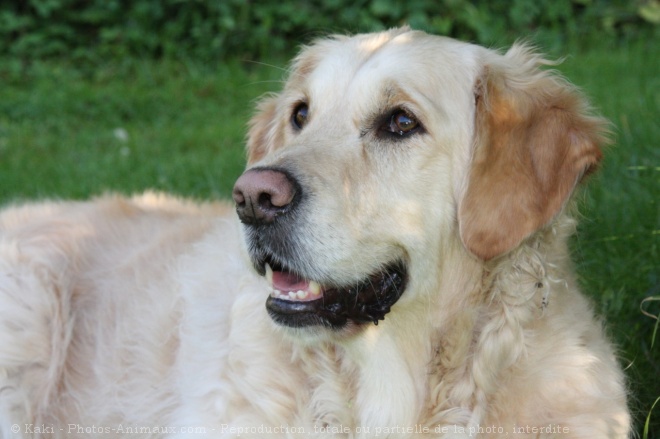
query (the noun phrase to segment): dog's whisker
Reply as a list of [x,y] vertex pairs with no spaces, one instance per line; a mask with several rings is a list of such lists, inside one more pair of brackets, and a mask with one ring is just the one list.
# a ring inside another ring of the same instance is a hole
[[289,69],[288,67],[284,67],[260,61],[247,59],[248,60],[243,60],[243,62],[262,66],[267,67],[285,72],[285,73],[289,73]]

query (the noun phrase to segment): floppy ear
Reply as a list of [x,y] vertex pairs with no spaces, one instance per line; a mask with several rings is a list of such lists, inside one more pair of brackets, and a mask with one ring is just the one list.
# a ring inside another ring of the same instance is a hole
[[589,108],[581,94],[573,87],[555,74],[538,69],[545,61],[523,45],[514,45],[506,55],[494,57],[485,68],[477,87],[475,141],[467,188],[460,202],[458,217],[461,237],[467,249],[480,258],[487,260],[514,249],[527,237],[551,221],[561,210],[578,182],[596,167],[601,158],[600,144],[604,144],[607,122],[603,119],[589,115]]
[[262,99],[257,105],[257,111],[250,121],[246,145],[248,165],[258,161],[270,150],[276,141],[277,133],[277,95],[271,95]]

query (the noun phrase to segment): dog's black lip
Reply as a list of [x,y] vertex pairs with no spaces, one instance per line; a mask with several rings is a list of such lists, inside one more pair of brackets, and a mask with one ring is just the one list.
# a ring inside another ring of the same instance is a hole
[[[291,301],[270,296],[266,302],[266,307],[270,316],[276,323],[290,327],[323,326],[335,329],[341,329],[350,321],[357,324],[372,323],[376,324],[383,319],[404,292],[407,282],[407,272],[405,264],[400,260],[387,265],[379,271],[367,277],[359,283],[348,287],[337,287],[324,289],[323,297],[312,301]],[[281,266],[276,267],[280,269],[285,269]]]

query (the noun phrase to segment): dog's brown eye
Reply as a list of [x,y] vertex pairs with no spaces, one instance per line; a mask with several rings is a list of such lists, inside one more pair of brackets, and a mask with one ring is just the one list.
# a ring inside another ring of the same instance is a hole
[[393,134],[401,136],[412,133],[413,132],[420,127],[419,122],[411,115],[407,112],[403,110],[396,110],[391,116],[389,122],[385,128],[385,130]]
[[308,105],[304,103],[300,103],[294,110],[292,117],[292,122],[295,128],[299,129],[303,128],[307,121],[308,115]]

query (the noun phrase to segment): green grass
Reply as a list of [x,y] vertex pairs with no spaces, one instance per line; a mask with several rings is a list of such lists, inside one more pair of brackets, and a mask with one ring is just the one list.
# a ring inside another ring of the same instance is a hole
[[71,197],[82,198],[105,191],[135,192],[150,188],[203,198],[227,195],[244,164],[243,142],[246,122],[253,110],[253,100],[265,91],[274,87],[272,81],[281,79],[283,73],[276,68],[247,66],[234,62],[214,68],[193,63],[167,62],[158,63],[132,60],[121,64],[108,63],[97,68],[76,69],[65,63],[39,63],[17,73],[7,61],[0,70],[0,80],[3,84],[0,101],[0,200],[53,197]]
[[[642,314],[639,307],[645,298],[660,296],[660,123],[660,61],[653,40],[610,50],[605,47],[569,57],[559,68],[574,82],[582,87],[606,117],[613,121],[616,144],[606,152],[605,162],[599,174],[590,183],[580,210],[583,216],[574,244],[575,256],[584,291],[592,296],[599,312],[605,318],[610,333],[619,345],[622,364],[626,366],[631,388],[636,399],[633,403],[636,413],[637,429],[641,434],[645,420],[655,400],[660,394],[660,347],[657,342],[651,347],[656,321]],[[649,424],[649,438],[660,439],[660,413],[657,406]],[[660,307],[656,301],[648,301],[644,308],[653,314],[660,315]]]
[[[215,67],[192,63],[131,60],[78,69],[65,62],[38,63],[25,67],[15,60],[0,60],[0,202],[48,197],[83,198],[106,191],[137,192],[151,188],[198,198],[227,197],[243,166],[245,126],[253,108],[253,101],[263,92],[277,90],[283,73],[278,68],[235,62]],[[579,274],[585,291],[593,297],[598,312],[607,320],[609,331],[620,347],[620,359],[628,371],[638,431],[640,435],[654,400],[660,395],[660,345],[651,346],[655,321],[640,312],[640,304],[645,297],[660,296],[660,102],[660,59],[657,55],[657,42],[650,41],[615,47],[602,47],[554,54],[570,56],[558,69],[583,88],[603,114],[615,123],[616,145],[609,149],[603,168],[580,197],[583,218],[573,246]],[[649,438],[660,438],[660,415],[657,408],[649,424]],[[649,300],[645,309],[654,314],[660,313],[659,302]]]

